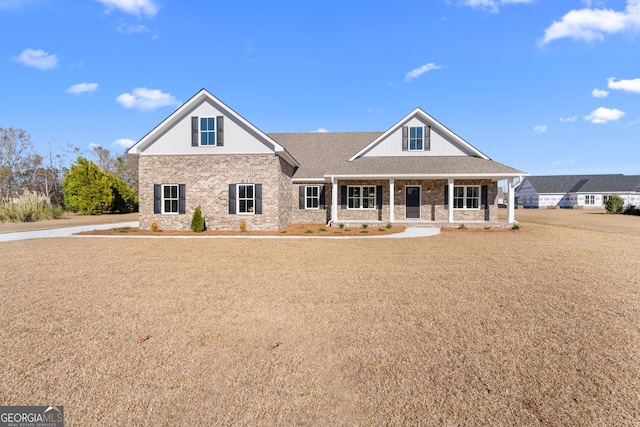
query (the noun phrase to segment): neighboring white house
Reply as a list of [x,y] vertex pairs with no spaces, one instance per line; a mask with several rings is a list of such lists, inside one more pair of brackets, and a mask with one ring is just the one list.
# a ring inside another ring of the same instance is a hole
[[515,196],[518,204],[526,208],[539,208],[550,207],[571,208],[575,207],[594,208],[602,208],[609,197],[616,195],[620,196],[626,205],[636,206],[640,205],[640,176],[626,176],[622,174],[610,174],[606,175],[568,175],[546,176],[530,176],[525,178],[515,191]]

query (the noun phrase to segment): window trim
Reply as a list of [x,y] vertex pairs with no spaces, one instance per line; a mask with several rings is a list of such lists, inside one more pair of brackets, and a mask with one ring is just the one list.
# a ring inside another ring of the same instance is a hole
[[595,194],[585,194],[584,205],[595,206],[595,203],[596,199]]
[[[481,210],[482,189],[482,185],[454,185],[453,192],[453,210]],[[470,197],[468,194],[468,188],[474,188],[474,186],[477,190],[477,197]],[[463,188],[463,197],[456,197],[456,188]],[[477,207],[468,207],[469,205],[468,200],[473,200],[473,199],[477,200]],[[456,207],[456,199],[462,199],[463,207]]]
[[[240,184],[236,184],[236,215],[255,215],[256,203],[256,184],[238,183]],[[240,186],[248,187],[252,187],[252,197],[250,198],[240,196]],[[241,212],[240,207],[242,201],[248,201],[248,200],[252,201],[252,207],[250,212]]]
[[[377,190],[376,185],[363,185],[359,186],[353,185],[351,186],[347,186],[347,210],[377,210]],[[359,207],[350,207],[350,200],[357,199],[349,194],[352,188],[360,188],[360,193],[358,197],[357,197]],[[373,204],[369,203],[370,207],[363,207],[365,198],[369,199],[373,198]],[[364,188],[373,188],[373,193],[365,197],[364,194]]]
[[[307,210],[320,210],[320,186],[318,185],[313,185],[311,186],[305,186],[304,209]],[[315,188],[317,193],[315,196],[311,195],[311,197],[308,193],[309,189],[313,189]],[[313,201],[311,200],[316,199],[316,207],[309,207],[309,201]]]
[[[199,146],[204,147],[208,147],[217,146],[217,128],[216,117],[200,116],[198,118],[198,142]],[[212,134],[213,138],[213,143],[203,144],[203,134]],[[213,124],[213,129],[202,129],[203,120],[212,120]]]
[[[408,151],[424,151],[424,126],[408,126]],[[422,136],[418,137],[412,137],[412,130],[420,130]],[[412,148],[412,141],[415,141],[417,147],[420,142],[419,148]]]
[[[178,215],[180,211],[180,193],[178,184],[161,184],[161,214],[172,215]],[[165,208],[165,201],[175,201],[176,205],[176,212],[171,211],[167,212]],[[175,198],[171,197],[167,198],[165,196],[165,187],[175,187],[176,194]]]

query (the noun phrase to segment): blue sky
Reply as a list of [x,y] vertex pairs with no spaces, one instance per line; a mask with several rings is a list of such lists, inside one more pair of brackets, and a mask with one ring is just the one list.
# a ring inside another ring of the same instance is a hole
[[551,174],[604,173],[640,174],[640,0],[433,0],[389,2],[375,1],[259,1],[231,2],[156,0],[0,0],[0,127],[20,128],[29,132],[37,151],[61,150],[68,144],[87,150],[94,143],[121,154],[203,87],[265,132],[358,131],[384,131],[418,106],[495,160],[536,175]]

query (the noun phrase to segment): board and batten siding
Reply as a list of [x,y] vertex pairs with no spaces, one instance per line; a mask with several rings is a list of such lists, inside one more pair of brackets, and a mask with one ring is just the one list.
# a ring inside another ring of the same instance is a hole
[[[211,154],[268,154],[274,152],[274,148],[264,143],[248,129],[238,122],[234,121],[232,117],[227,116],[208,102],[203,102],[162,135],[146,149],[142,155],[188,155]],[[191,120],[192,116],[203,117],[224,117],[224,146],[191,146]]]
[[[447,139],[435,129],[432,127],[430,133],[430,150],[418,151],[402,151],[402,126],[398,129],[362,156],[365,157],[378,157],[401,156],[464,156],[471,155],[453,142]],[[425,127],[429,124],[417,118],[413,118],[403,125],[413,127]]]

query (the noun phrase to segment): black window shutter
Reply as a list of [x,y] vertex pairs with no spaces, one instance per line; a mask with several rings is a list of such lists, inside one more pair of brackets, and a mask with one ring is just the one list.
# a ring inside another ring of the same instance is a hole
[[402,129],[402,151],[408,151],[408,128],[407,126],[403,126]]
[[154,214],[160,214],[161,212],[161,185],[159,184],[154,184]]
[[429,151],[430,150],[431,134],[431,128],[430,126],[426,126],[424,131],[425,133],[425,138],[424,142],[423,147],[425,151]]
[[376,208],[378,209],[382,209],[382,187],[383,186],[379,185],[377,186],[376,187]]
[[481,209],[486,209],[488,208],[487,204],[488,200],[488,186],[484,185],[481,188]]
[[179,195],[178,193],[179,199],[178,207],[179,211],[179,214],[185,214],[186,212],[186,185],[184,184],[179,184]]
[[304,186],[300,186],[299,189],[299,209],[305,209],[305,195],[306,187]]
[[224,146],[224,117],[222,116],[217,116],[216,119],[216,145],[219,146]]
[[346,209],[347,207],[347,186],[341,186],[341,209]]
[[444,204],[445,208],[447,208],[449,204],[449,185],[445,185],[444,190]]
[[191,146],[196,147],[199,145],[198,136],[199,136],[198,131],[198,117],[194,115],[191,119],[192,134],[191,141]]
[[234,184],[229,184],[229,214],[236,214],[236,185]]
[[254,213],[257,214],[262,214],[262,184],[255,184],[254,189],[255,187],[255,206]]
[[326,205],[325,194],[325,186],[320,186],[319,191],[320,191],[319,196],[319,209],[325,209]]

